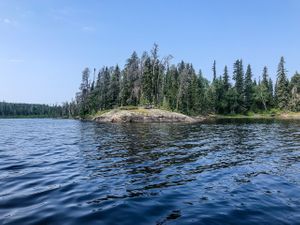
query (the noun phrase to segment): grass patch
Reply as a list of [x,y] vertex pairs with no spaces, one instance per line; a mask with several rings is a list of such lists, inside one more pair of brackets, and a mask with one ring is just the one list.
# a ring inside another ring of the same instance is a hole
[[136,110],[140,108],[137,106],[122,106],[117,109],[124,110]]
[[141,108],[140,108],[133,110],[133,111],[140,114],[147,115],[149,114],[149,110],[147,109]]
[[100,110],[98,111],[94,114],[90,116],[99,116],[103,115],[103,114],[108,112],[112,110]]

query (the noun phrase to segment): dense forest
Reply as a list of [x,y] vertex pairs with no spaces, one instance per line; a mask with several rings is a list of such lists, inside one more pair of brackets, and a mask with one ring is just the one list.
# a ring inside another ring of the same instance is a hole
[[210,82],[204,77],[201,71],[196,72],[192,64],[182,61],[176,65],[169,64],[172,56],[160,58],[158,54],[158,47],[156,43],[150,53],[144,52],[140,58],[135,51],[128,59],[122,70],[118,65],[110,67],[104,66],[96,75],[96,68],[91,72],[89,68],[84,69],[82,73],[82,81],[80,86],[80,90],[76,95],[76,99],[69,104],[69,111],[72,116],[80,115],[82,118],[86,115],[95,113],[99,110],[106,110],[121,106],[127,106],[152,105],[156,107],[184,113],[190,115],[195,115],[212,113],[223,114],[246,114],[250,112],[262,112],[276,110],[281,110],[300,111],[300,75],[296,72],[289,81],[287,75],[287,71],[285,67],[285,61],[282,56],[278,65],[275,84],[270,77],[267,67],[262,68],[262,73],[257,80],[253,78],[253,74],[251,69],[251,65],[247,65],[245,72],[243,62],[240,58],[233,63],[233,73],[231,77],[228,71],[228,67],[225,66],[221,74],[216,71],[216,61],[213,62],[212,69],[213,80]]
[[68,112],[68,108],[69,108],[68,104],[63,104],[63,106],[52,106],[41,104],[34,104],[16,103],[12,103],[0,102],[0,117],[49,117],[53,118],[58,117],[62,118],[63,117],[69,117],[70,113]]
[[300,111],[300,74],[296,72],[292,77],[288,79],[284,58],[281,56],[278,66],[275,83],[269,76],[267,67],[262,68],[262,73],[258,75],[259,79],[255,80],[251,69],[251,65],[247,65],[245,72],[242,59],[237,59],[233,64],[233,75],[229,74],[227,65],[221,73],[216,72],[216,60],[212,65],[213,80],[209,82],[203,75],[201,71],[196,72],[192,64],[182,61],[176,65],[170,63],[172,56],[160,58],[158,54],[158,45],[155,44],[150,53],[144,52],[140,58],[135,51],[127,60],[123,69],[117,65],[110,67],[104,66],[98,71],[85,68],[82,73],[82,81],[80,85],[80,90],[76,95],[75,100],[54,106],[34,104],[19,104],[0,102],[0,117],[32,116],[37,117],[84,117],[100,110],[107,110],[122,106],[151,106],[184,113],[189,115],[212,114],[247,114],[252,112],[257,113],[277,111]]

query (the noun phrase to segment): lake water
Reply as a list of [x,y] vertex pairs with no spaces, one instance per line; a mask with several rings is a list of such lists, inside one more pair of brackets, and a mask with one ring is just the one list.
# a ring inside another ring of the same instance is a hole
[[143,224],[272,224],[300,224],[300,122],[286,122],[264,121],[248,122],[244,120],[199,124],[100,124],[70,120],[40,119],[1,119],[0,124],[0,224],[120,224],[124,225]]

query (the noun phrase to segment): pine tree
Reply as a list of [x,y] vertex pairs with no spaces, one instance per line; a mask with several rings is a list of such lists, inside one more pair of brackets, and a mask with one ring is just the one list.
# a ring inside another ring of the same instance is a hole
[[207,91],[211,88],[209,86],[209,81],[206,79],[204,77],[201,70],[199,70],[198,76],[199,94],[199,100],[200,108],[198,111],[201,113],[205,113],[212,112],[213,110],[214,104],[210,104],[209,100],[208,99],[208,94],[206,94],[210,91]]
[[213,81],[215,81],[217,76],[216,71],[216,61],[214,60],[212,68],[213,74]]
[[176,66],[172,65],[169,70],[168,70],[166,75],[167,77],[166,82],[166,86],[165,95],[167,99],[168,103],[168,104],[172,110],[175,110],[176,108],[177,99],[179,86],[179,74]]
[[228,91],[230,87],[229,78],[227,66],[225,66],[224,69],[223,79],[224,89],[226,91]]
[[137,105],[139,104],[138,100],[139,100],[141,86],[139,80],[139,59],[137,53],[134,51],[129,59],[128,59],[124,69],[124,88],[122,96],[123,96],[123,105]]
[[231,85],[229,81],[229,76],[227,66],[225,66],[222,80],[223,86],[223,93],[220,104],[221,106],[221,113],[227,114],[231,112],[230,105],[229,95],[229,91],[231,87]]
[[107,109],[111,108],[110,95],[110,71],[112,71],[107,68],[109,67],[105,67],[103,79],[103,85],[102,94],[103,98],[102,99],[103,109]]
[[152,75],[153,77],[151,61],[150,57],[147,57],[145,60],[143,68],[142,83],[142,91],[143,101],[147,104],[153,104],[153,86],[152,79],[153,81]]
[[189,76],[190,78],[189,83],[190,81],[188,90],[189,100],[188,110],[189,114],[197,114],[198,109],[199,105],[199,99],[198,95],[199,91],[197,75],[196,74],[192,64],[191,64],[189,68]]
[[157,106],[161,105],[160,104],[161,94],[162,89],[161,88],[161,82],[163,81],[163,77],[161,72],[161,66],[158,54],[158,49],[159,51],[158,45],[155,43],[151,51],[151,55],[152,73],[152,89],[153,91],[152,95],[153,99],[152,102]]
[[110,85],[110,103],[112,107],[118,106],[120,102],[119,103],[120,91],[120,81],[121,73],[120,69],[118,65],[116,65],[112,74]]
[[238,100],[239,96],[236,90],[236,88],[230,88],[227,93],[226,95],[226,99],[228,106],[227,104],[228,109],[227,113],[231,114],[235,114],[235,113],[239,112],[239,102],[238,104],[239,98]]
[[250,63],[247,67],[247,68],[245,76],[245,84],[244,82],[245,88],[244,90],[245,94],[245,106],[247,110],[250,110],[253,102],[253,90],[252,73]]
[[192,74],[191,70],[193,70],[190,64],[186,64],[183,62],[182,61],[179,67],[179,89],[178,93],[177,98],[176,110],[179,111],[178,110],[188,114],[189,112],[190,106],[189,91],[191,80]]
[[264,84],[267,89],[268,87],[269,82],[268,79],[268,70],[266,66],[263,68],[262,80],[262,84]]
[[273,83],[271,78],[269,78],[268,85],[269,99],[269,106],[272,107],[273,107],[274,103],[274,99],[273,88]]
[[199,80],[196,74],[193,72],[191,80],[190,90],[191,96],[190,104],[191,106],[191,110],[192,114],[199,114],[201,107],[200,102],[201,104],[200,97],[200,91]]
[[297,71],[294,76],[291,79],[290,86],[290,90],[291,96],[289,102],[289,109],[293,111],[300,111],[300,75]]
[[265,96],[265,102],[266,106],[265,109],[270,108],[273,106],[273,84],[271,78],[269,78],[268,71],[267,67],[265,66],[263,69],[262,80],[261,85],[265,86],[260,89],[268,93],[263,93],[263,96]]
[[245,98],[244,89],[244,76],[242,60],[238,60],[234,63],[234,67],[233,78],[235,81],[235,89],[238,96],[237,99],[238,99],[238,103],[237,112],[244,112],[245,110],[244,102]]
[[287,70],[286,72],[285,65],[284,67],[285,62],[283,57],[281,57],[278,67],[277,73],[276,92],[277,104],[280,110],[281,109],[287,109],[287,104],[289,100],[289,99],[288,80],[286,74]]

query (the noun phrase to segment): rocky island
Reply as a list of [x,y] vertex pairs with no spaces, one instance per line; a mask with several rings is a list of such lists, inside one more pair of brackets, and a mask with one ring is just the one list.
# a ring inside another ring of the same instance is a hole
[[93,116],[92,120],[98,122],[102,122],[123,123],[148,122],[158,122],[171,123],[182,122],[191,123],[200,122],[206,119],[203,117],[191,117],[180,113],[159,109],[148,109],[140,107],[139,108],[129,109],[122,109],[122,108],[110,110],[110,111],[102,113],[101,112]]

